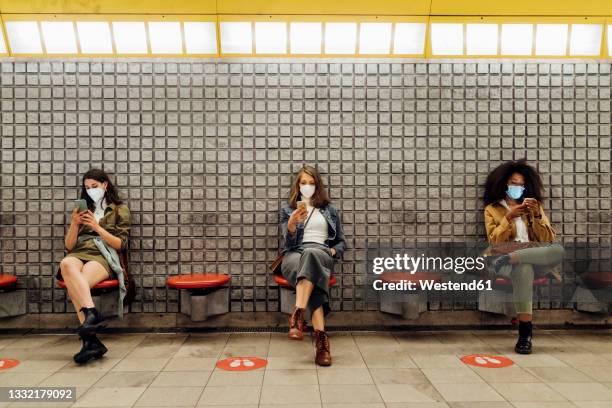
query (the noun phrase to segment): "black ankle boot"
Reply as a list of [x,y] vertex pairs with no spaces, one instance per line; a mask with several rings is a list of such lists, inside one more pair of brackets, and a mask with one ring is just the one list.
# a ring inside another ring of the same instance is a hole
[[97,330],[106,326],[103,318],[95,308],[88,308],[82,307],[80,310],[84,313],[85,317],[83,324],[79,327],[78,332],[82,338],[88,335],[95,334]]
[[510,264],[510,256],[506,254],[507,255],[502,255],[498,257],[493,261],[492,265],[495,272],[495,273],[499,273],[500,269],[504,266]]
[[79,364],[83,364],[93,359],[97,359],[102,357],[108,350],[98,338],[95,334],[91,335],[88,335],[84,337],[81,337],[83,345],[80,351],[73,356],[75,363]]
[[532,354],[532,321],[519,321],[519,337],[515,347],[515,351],[520,354]]

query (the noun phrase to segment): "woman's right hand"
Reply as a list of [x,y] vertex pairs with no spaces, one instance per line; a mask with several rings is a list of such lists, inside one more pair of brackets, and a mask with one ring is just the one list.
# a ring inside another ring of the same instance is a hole
[[291,234],[295,233],[296,228],[298,223],[305,221],[307,215],[307,211],[306,207],[302,206],[301,206],[292,212],[292,213],[288,221],[288,229]]
[[528,210],[526,206],[527,205],[522,204],[512,208],[507,214],[506,217],[509,221],[510,220],[514,218],[520,217],[526,214]]
[[78,210],[78,208],[74,208],[71,215],[71,224],[76,226],[80,225],[80,214]]

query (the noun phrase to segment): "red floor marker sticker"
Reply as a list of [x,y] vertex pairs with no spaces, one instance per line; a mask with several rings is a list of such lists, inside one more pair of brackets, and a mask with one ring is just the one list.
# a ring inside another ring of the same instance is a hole
[[246,371],[255,370],[267,366],[267,360],[256,357],[232,357],[217,361],[216,367],[223,370],[232,371]]
[[502,368],[510,366],[514,364],[512,360],[506,357],[502,356],[498,356],[482,354],[475,354],[473,355],[468,355],[461,358],[461,361],[466,364],[478,367],[489,368]]
[[6,359],[0,358],[0,371],[3,370],[7,370],[16,366],[20,364],[20,360],[10,359]]

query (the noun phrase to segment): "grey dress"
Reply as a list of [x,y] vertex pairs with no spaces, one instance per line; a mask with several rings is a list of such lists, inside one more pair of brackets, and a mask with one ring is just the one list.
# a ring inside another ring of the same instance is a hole
[[[289,233],[287,227],[289,218],[294,209],[288,206],[281,208],[280,221],[281,231],[285,240],[284,255],[281,267],[281,274],[294,288],[300,279],[306,279],[313,283],[314,287],[308,302],[308,307],[311,312],[322,306],[325,316],[330,312],[329,299],[329,283],[333,270],[335,259],[341,259],[346,247],[343,231],[339,215],[336,209],[330,206],[319,208],[319,210],[328,223],[328,238],[325,244],[310,242],[303,242],[304,225],[299,225],[294,235]],[[336,256],[331,256],[331,248],[335,248]]]

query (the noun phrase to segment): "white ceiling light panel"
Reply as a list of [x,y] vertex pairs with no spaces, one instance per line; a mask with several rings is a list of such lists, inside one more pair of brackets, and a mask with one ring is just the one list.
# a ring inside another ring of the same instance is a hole
[[182,54],[182,42],[180,22],[148,22],[148,31],[151,50],[153,54]]
[[250,22],[220,22],[221,52],[227,54],[252,54],[252,30]]
[[463,24],[447,23],[435,23],[431,25],[431,40],[432,54],[437,55],[463,55]]
[[85,54],[113,54],[112,46],[111,33],[109,23],[105,22],[77,22],[77,31],[81,52]]
[[115,43],[116,45],[116,52],[119,54],[147,54],[147,42],[145,26],[145,22],[113,22],[112,25]]
[[287,23],[281,22],[255,22],[255,52],[258,54],[287,54]]
[[296,22],[290,24],[290,52],[293,54],[321,54],[322,38],[322,24],[318,22]]
[[356,54],[357,30],[357,23],[325,23],[325,54]]
[[532,55],[533,39],[533,24],[502,24],[501,31],[501,55]]
[[422,23],[396,23],[394,31],[393,54],[423,54],[424,48],[426,29],[426,24]]
[[567,24],[537,24],[536,31],[536,55],[543,56],[561,56],[566,55],[567,44],[568,26]]
[[184,22],[183,24],[185,41],[185,46],[187,54],[217,54],[216,27],[215,22]]
[[72,22],[46,21],[41,22],[41,26],[45,47],[47,54],[77,54],[77,47],[74,26]]
[[497,55],[498,39],[498,24],[467,24],[466,29],[466,50],[468,55]]
[[570,55],[593,56],[600,54],[602,33],[602,25],[598,24],[572,24],[571,28],[570,45]]
[[0,31],[0,53],[7,53],[7,50],[5,41],[4,36],[1,30]]
[[12,53],[17,54],[42,54],[42,46],[37,22],[31,21],[9,21],[5,23],[8,39]]
[[390,54],[392,23],[360,23],[359,46],[359,54]]

